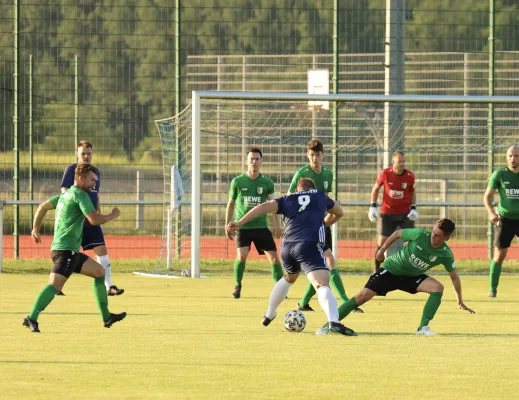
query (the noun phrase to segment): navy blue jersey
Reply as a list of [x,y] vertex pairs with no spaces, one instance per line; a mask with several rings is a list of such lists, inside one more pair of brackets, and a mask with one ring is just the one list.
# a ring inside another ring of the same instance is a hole
[[304,242],[325,243],[325,229],[323,221],[326,211],[334,207],[335,202],[328,197],[325,193],[316,189],[311,189],[303,192],[298,192],[276,199],[278,206],[277,214],[282,214],[285,218],[284,222],[285,226],[283,241],[290,242]]
[[[65,170],[61,183],[61,187],[69,188],[73,186],[74,182],[75,170],[77,166],[77,163],[68,166]],[[94,188],[88,193],[91,200],[95,208],[97,209],[98,201],[98,195],[100,184],[100,174],[99,170],[95,167],[96,180],[96,184]]]

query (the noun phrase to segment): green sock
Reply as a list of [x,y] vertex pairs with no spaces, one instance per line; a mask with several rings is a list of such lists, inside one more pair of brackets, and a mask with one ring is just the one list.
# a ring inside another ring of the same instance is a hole
[[32,309],[28,317],[33,321],[37,321],[40,313],[51,303],[58,291],[53,285],[47,284],[41,291],[37,297]]
[[271,267],[272,276],[275,283],[277,282],[284,276],[283,269],[280,263],[276,263],[278,264],[272,264]]
[[316,294],[316,290],[315,289],[311,283],[309,283],[306,288],[305,292],[299,303],[300,306],[304,306],[308,305],[311,298]]
[[422,316],[418,330],[420,330],[423,326],[427,326],[431,320],[432,320],[440,305],[443,294],[443,292],[434,292],[430,294],[429,298],[425,304]]
[[349,301],[345,291],[341,277],[337,268],[336,269],[330,270],[330,280],[331,284],[335,291],[340,297],[343,302]]
[[502,264],[492,261],[490,267],[490,291],[493,292],[497,292],[497,288],[499,283],[500,273],[501,275]]
[[241,288],[241,284],[243,277],[245,269],[245,261],[241,262],[239,260],[235,260],[234,265],[234,272],[235,286],[240,286]]
[[[357,304],[354,296],[342,304],[338,307],[339,315],[339,322],[343,319],[359,306]],[[328,327],[328,322],[323,325],[323,329],[324,328]]]
[[110,313],[108,307],[108,298],[106,289],[104,281],[105,281],[105,277],[95,278],[93,282],[93,290],[95,299],[99,309],[102,315],[103,321],[107,321],[110,317]]

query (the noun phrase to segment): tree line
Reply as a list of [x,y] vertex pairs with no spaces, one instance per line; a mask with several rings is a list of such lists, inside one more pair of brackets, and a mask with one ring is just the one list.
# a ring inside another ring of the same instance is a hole
[[[19,10],[21,18],[20,53],[21,60],[20,97],[23,108],[21,117],[22,131],[21,150],[28,149],[27,129],[29,116],[28,76],[29,54],[33,60],[33,97],[34,145],[40,148],[57,150],[73,148],[75,54],[78,58],[79,106],[79,136],[94,141],[105,149],[124,154],[131,160],[138,160],[144,150],[152,150],[160,157],[158,137],[152,120],[173,114],[175,98],[175,9],[173,0],[92,0],[84,2],[41,0],[30,4],[22,1]],[[329,54],[333,52],[333,0],[192,0],[181,2],[181,62],[184,68],[188,55]],[[489,0],[407,0],[405,49],[409,52],[484,52],[488,48],[489,16]],[[383,53],[385,36],[385,0],[339,1],[339,52],[344,53]],[[0,151],[11,151],[13,146],[12,112],[13,64],[13,5],[3,3],[0,7],[0,130]],[[516,0],[497,0],[496,5],[496,50],[515,51],[519,48],[518,7]]]

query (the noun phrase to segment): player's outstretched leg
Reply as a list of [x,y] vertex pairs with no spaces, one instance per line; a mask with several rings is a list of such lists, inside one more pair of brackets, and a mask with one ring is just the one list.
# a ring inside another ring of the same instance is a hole
[[325,312],[328,318],[329,324],[329,332],[343,335],[348,336],[356,336],[355,332],[338,322],[339,320],[339,316],[337,306],[337,302],[331,291],[329,287],[325,286],[321,286],[317,291],[318,299],[319,303]]
[[431,331],[428,325],[429,323],[434,317],[441,303],[443,292],[431,292],[425,305],[420,323],[416,333],[417,335],[421,335],[432,336],[437,334]]
[[262,324],[267,327],[276,316],[277,310],[279,306],[286,297],[290,288],[293,285],[284,278],[277,281],[272,290],[269,300],[269,305],[267,310],[263,317]]
[[55,286],[51,284],[47,284],[41,291],[38,295],[33,306],[31,311],[28,316],[24,319],[23,324],[25,326],[33,332],[40,332],[37,321],[40,314],[51,303],[58,292]]
[[[343,303],[348,301],[349,299],[347,296],[339,271],[336,267],[335,269],[331,270],[330,271],[330,280],[331,284],[335,291],[339,296]],[[354,311],[356,313],[365,313],[362,309],[357,307]]]

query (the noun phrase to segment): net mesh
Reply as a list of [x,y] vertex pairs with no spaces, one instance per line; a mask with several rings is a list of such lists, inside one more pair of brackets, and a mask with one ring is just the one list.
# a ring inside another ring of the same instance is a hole
[[[345,207],[345,216],[338,225],[338,252],[341,259],[372,257],[376,238],[375,226],[366,218],[371,190],[381,169],[386,166],[384,155],[398,150],[405,151],[407,168],[415,173],[418,203],[427,204],[419,207],[420,217],[416,226],[430,228],[436,219],[447,216],[457,223],[456,256],[464,258],[477,257],[476,247],[486,256],[487,221],[481,199],[488,180],[488,104],[396,103],[337,102],[337,133],[334,139],[333,103],[328,110],[308,106],[307,102],[203,100],[201,108],[201,269],[212,259],[232,259],[236,256],[235,244],[225,238],[225,211],[231,179],[245,171],[246,149],[251,146],[259,147],[263,153],[262,172],[275,182],[276,196],[286,193],[296,170],[307,163],[306,144],[312,137],[322,141],[325,148],[325,165],[332,167],[335,158],[336,197]],[[191,104],[177,116],[156,122],[163,145],[164,163],[165,205],[163,238],[167,237],[167,211],[171,194],[170,175],[171,165],[178,166],[185,192],[180,200],[182,205],[173,213],[173,270],[180,271],[189,266],[191,218]],[[516,140],[514,130],[519,120],[517,108],[512,105],[495,105],[495,166],[505,166],[505,150]],[[158,270],[167,270],[165,261],[167,244],[164,239]],[[385,135],[389,148],[384,152]]]

